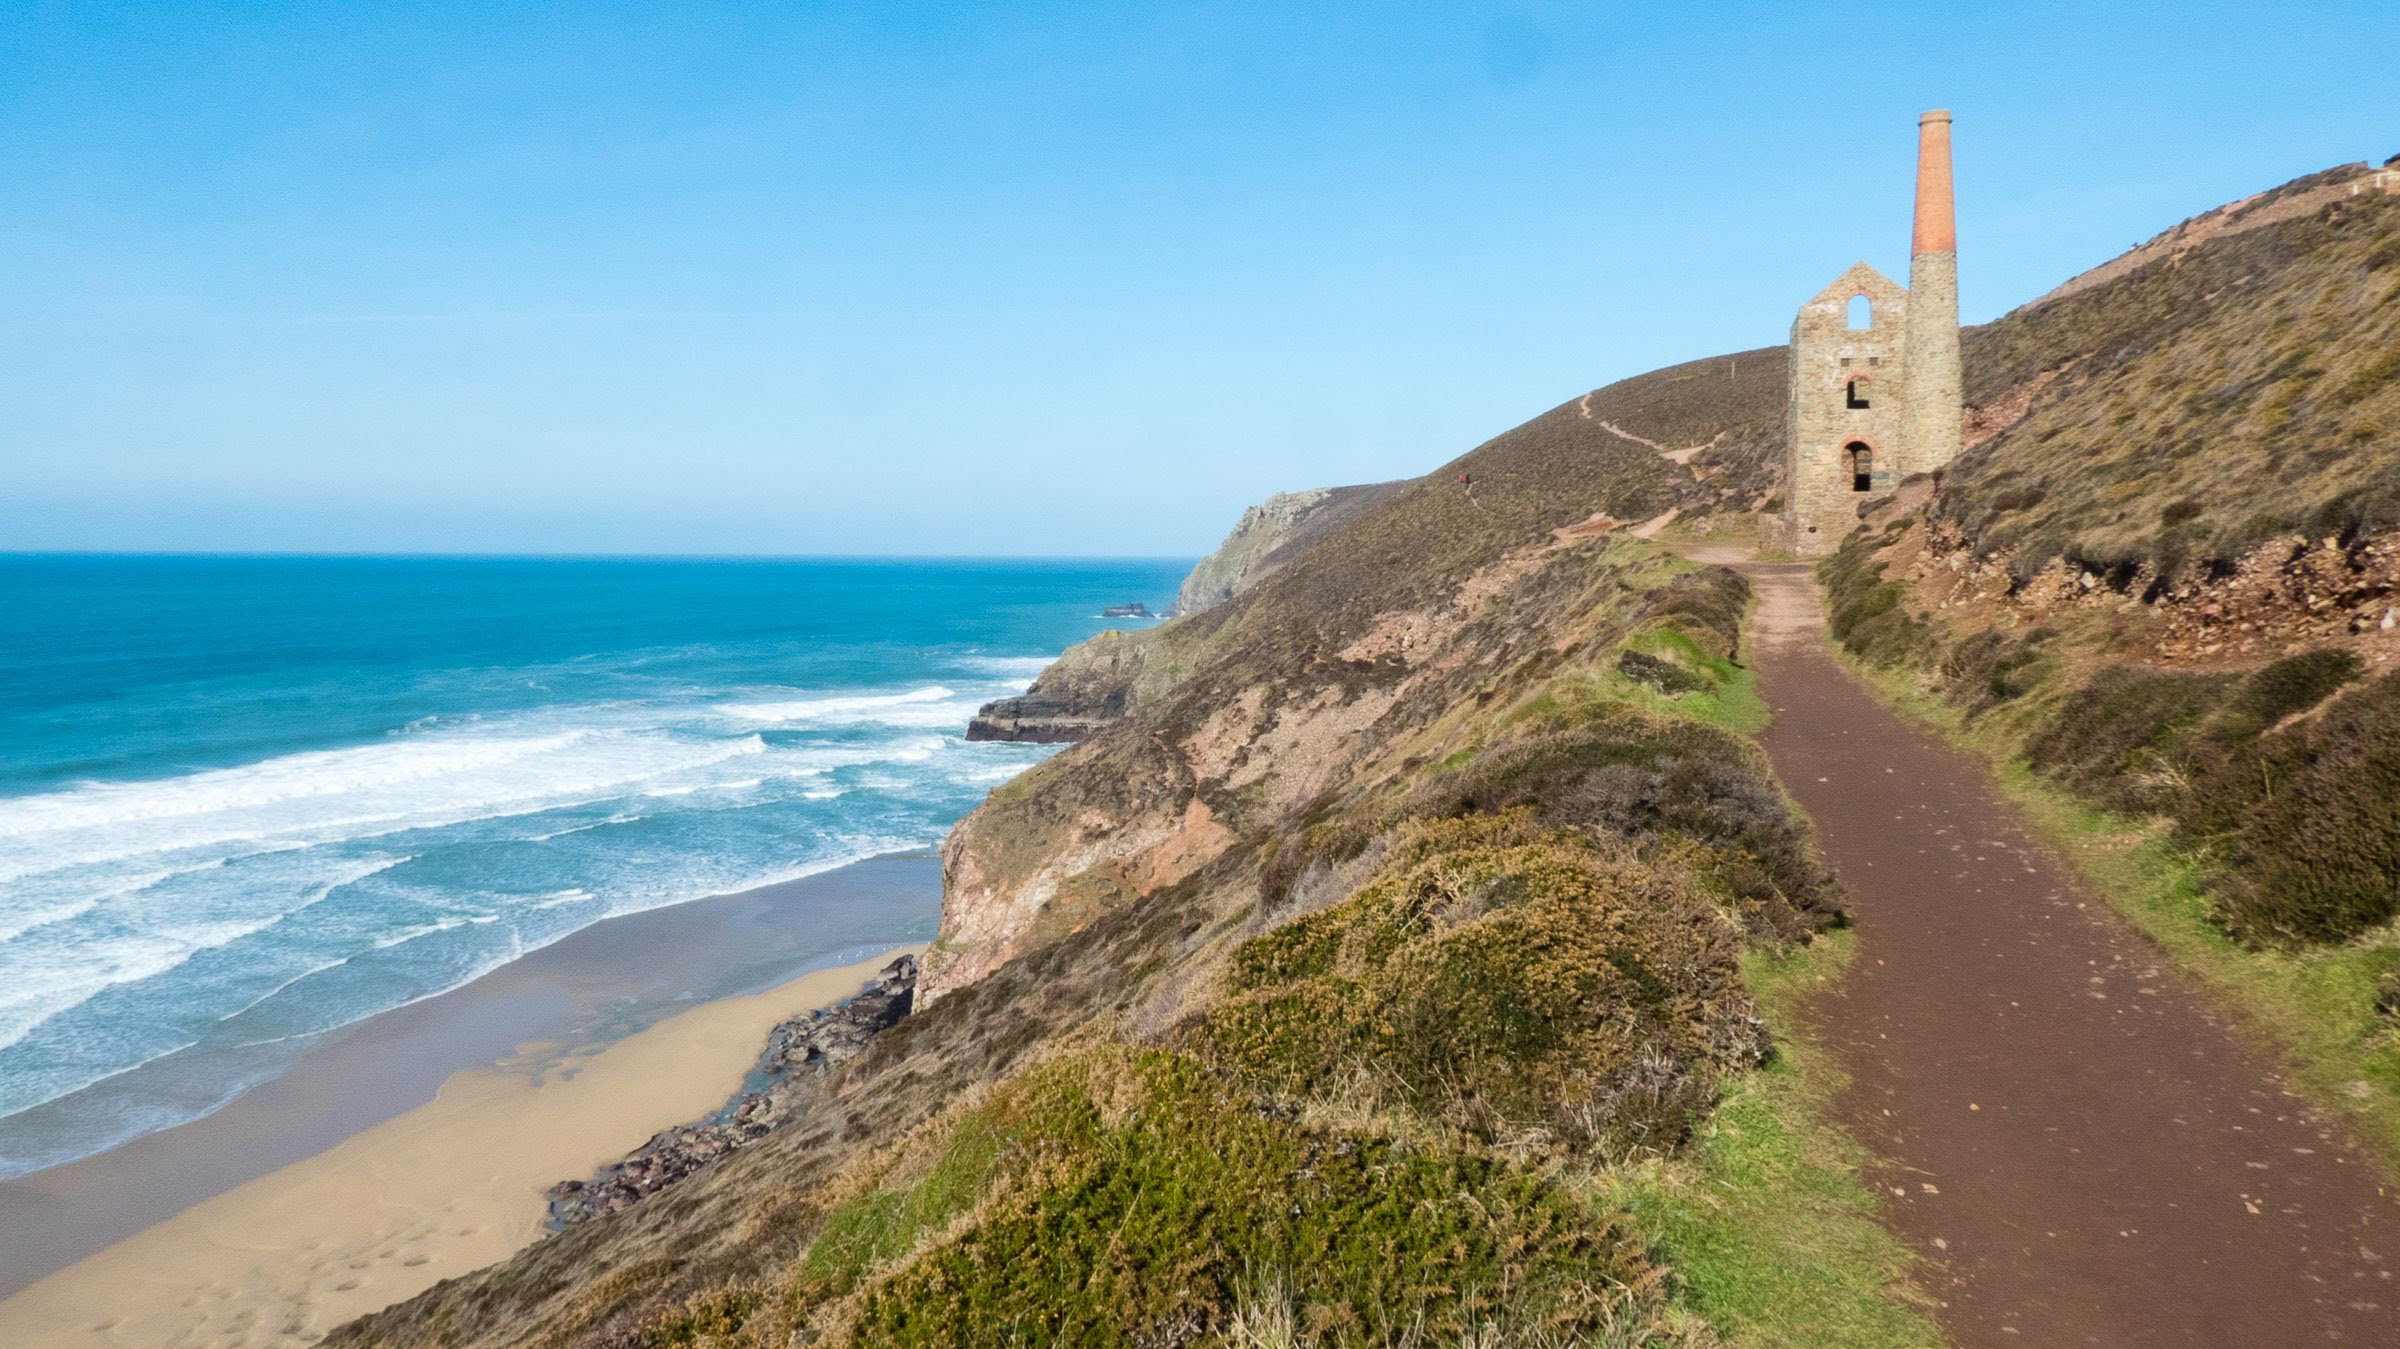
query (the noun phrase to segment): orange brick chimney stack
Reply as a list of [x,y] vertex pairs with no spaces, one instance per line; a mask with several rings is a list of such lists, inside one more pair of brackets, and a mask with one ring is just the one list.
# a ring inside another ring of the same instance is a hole
[[1902,335],[1902,359],[1906,374],[1903,408],[1904,429],[1898,467],[1905,474],[1930,473],[1948,464],[1961,449],[1963,414],[1957,264],[1951,148],[1951,113],[1935,109],[1920,117],[1918,167],[1909,294]]
[[1956,251],[1951,152],[1951,114],[1944,109],[1925,112],[1920,119],[1917,183],[1912,254]]

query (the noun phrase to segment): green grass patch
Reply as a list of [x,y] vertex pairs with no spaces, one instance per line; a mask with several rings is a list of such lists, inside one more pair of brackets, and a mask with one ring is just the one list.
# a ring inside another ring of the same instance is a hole
[[1756,671],[1705,650],[1696,639],[1674,627],[1655,627],[1634,635],[1624,646],[1628,652],[1668,660],[1708,681],[1705,688],[1670,697],[1655,688],[1635,683],[1622,696],[1657,711],[1691,717],[1747,737],[1762,732],[1772,714],[1756,689]]
[[1838,930],[1782,954],[1754,951],[1743,962],[1742,976],[1778,1041],[1778,1054],[1764,1069],[1733,1081],[1685,1155],[1624,1169],[1604,1181],[1604,1193],[1672,1270],[1675,1305],[1710,1322],[1732,1346],[1843,1346],[1870,1349],[1942,1343],[1911,1280],[1916,1258],[1878,1223],[1876,1198],[1861,1177],[1868,1154],[1831,1122],[1831,1105],[1846,1079],[1830,1053],[1807,1035],[1798,1016],[1803,1001],[1841,977],[1855,953],[1855,936]]

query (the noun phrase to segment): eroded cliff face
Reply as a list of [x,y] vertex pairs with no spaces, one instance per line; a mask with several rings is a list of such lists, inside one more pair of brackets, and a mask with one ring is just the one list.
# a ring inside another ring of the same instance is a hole
[[[967,739],[1054,744],[1074,743],[1124,715],[1133,702],[1156,693],[1168,672],[1148,669],[1150,654],[1164,646],[1153,631],[1107,631],[1064,652],[1023,695],[996,700],[982,707],[968,725]],[[1278,494],[1247,510],[1224,542],[1189,573],[1168,616],[1193,616],[1226,603],[1373,505],[1401,490],[1404,484],[1375,484]]]
[[[1613,540],[1607,502],[1594,511],[1449,575],[1438,590],[1411,583],[1379,604],[1371,584],[1339,611],[1314,609],[1306,575],[1275,577],[1229,607],[1146,635],[1080,647],[1035,686],[1095,696],[1078,709],[1105,709],[1084,742],[1002,788],[955,828],[944,844],[945,898],[942,937],[928,957],[921,996],[933,1001],[1134,898],[1173,886],[1334,802],[1398,781],[1413,766],[1407,746],[1475,698],[1475,688],[1536,678],[1562,651],[1605,639],[1639,617],[1629,587],[1654,578]],[[1414,510],[1432,527],[1485,506],[1438,486],[1395,502],[1386,529],[1405,536]],[[1089,652],[1095,645],[1139,654],[1114,661]]]

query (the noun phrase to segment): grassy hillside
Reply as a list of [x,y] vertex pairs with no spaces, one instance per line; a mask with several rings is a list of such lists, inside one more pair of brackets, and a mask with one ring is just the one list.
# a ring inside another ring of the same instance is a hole
[[[343,1330],[335,1344],[706,1346],[868,1343],[1417,1344],[1933,1343],[1822,1104],[1834,1086],[1822,1055],[1792,1033],[1794,992],[1839,967],[1835,899],[1749,734],[1766,716],[1739,652],[1745,583],[1623,536],[1616,523],[1761,505],[1777,490],[1785,363],[1777,348],[1676,366],[1593,391],[1378,497],[1236,598],[1079,666],[1113,714],[1092,736],[997,791],[945,844],[946,914],[919,1011],[827,1078],[794,1123],[634,1206]],[[2162,810],[2199,862],[2256,879],[2248,910],[2217,888],[2221,948],[2344,943],[2292,981],[2345,1007],[2400,955],[2390,936],[2393,697],[2363,656],[2201,672],[2124,669],[2150,579],[2208,570],[2288,524],[2373,533],[2389,468],[2392,202],[2326,196],[2319,178],[2191,229],[1967,337],[1967,375],[1980,435],[1928,509],[1854,543],[1828,568],[1837,634],[1862,658],[2067,789],[2126,810]],[[2064,557],[2136,592],[2068,588],[2052,624],[2027,617],[2023,581]],[[2321,1065],[2383,1075],[2367,1026],[2335,1017]],[[2002,560],[1998,592],[1949,608],[1941,587],[1975,558]],[[2269,843],[2298,862],[2287,875],[2258,860]]]
[[[1967,401],[1994,406],[2046,379],[2023,418],[1961,456],[1946,475],[1937,517],[1958,526],[1977,554],[2005,554],[2020,578],[2059,558],[2128,586],[2138,572],[2165,583],[2223,568],[2280,533],[2347,537],[2400,523],[2400,213],[2400,194],[2346,191],[2364,165],[2300,179],[2233,212],[2222,231],[2101,284],[2018,311],[1965,336]],[[2311,203],[2305,213],[2242,230],[2244,215],[2275,216],[2285,203]]]
[[[1834,922],[1833,897],[1748,731],[1764,718],[1737,652],[1746,585],[1601,527],[1667,510],[1681,470],[1584,416],[1579,402],[1545,415],[1380,502],[1230,603],[1150,632],[1124,717],[998,791],[953,837],[939,996],[825,1081],[797,1122],[634,1206],[343,1330],[337,1344],[782,1345],[789,1343],[1702,1344],[1762,1323],[1837,1327],[1846,1343],[1930,1344],[1923,1321],[1897,1293],[1907,1267],[1815,1118],[1759,1002],[1771,969]],[[1592,400],[1636,434],[1688,434],[1700,416],[1678,400]],[[1776,1222],[1753,1232],[1691,1206],[1704,1192],[1740,1197]],[[1719,1100],[1743,1111],[1743,1149],[1693,1145]]]

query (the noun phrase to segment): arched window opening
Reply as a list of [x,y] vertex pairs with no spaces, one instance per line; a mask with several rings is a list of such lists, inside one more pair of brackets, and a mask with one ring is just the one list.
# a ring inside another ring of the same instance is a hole
[[1854,492],[1867,492],[1872,489],[1873,455],[1871,448],[1862,442],[1853,442],[1845,447],[1848,458]]
[[1859,379],[1853,378],[1846,383],[1846,406],[1853,410],[1870,408],[1870,402],[1861,392]]
[[1847,316],[1847,327],[1856,330],[1872,328],[1872,305],[1867,296],[1862,293],[1852,297],[1848,303]]

